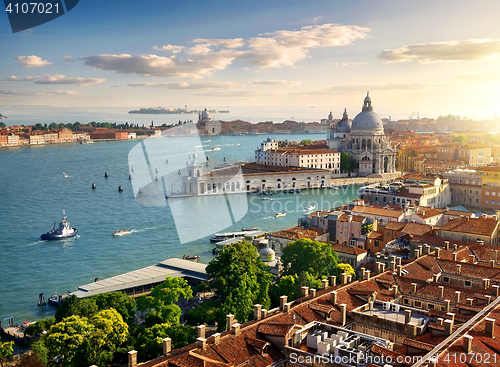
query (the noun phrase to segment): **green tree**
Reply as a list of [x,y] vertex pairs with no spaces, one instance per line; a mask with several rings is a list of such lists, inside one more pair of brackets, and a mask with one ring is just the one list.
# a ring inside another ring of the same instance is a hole
[[32,355],[36,356],[39,361],[44,365],[48,365],[48,350],[43,341],[39,339],[39,341],[34,342],[31,346]]
[[364,225],[363,223],[361,230],[362,234],[366,235],[372,232],[373,228],[373,224],[371,224],[365,223]]
[[[232,292],[234,298],[238,297],[236,290],[239,288],[242,277],[245,273],[250,276],[251,281],[255,281],[260,285],[267,279],[271,279],[272,275],[265,270],[265,265],[261,260],[255,247],[251,244],[247,242],[242,242],[233,245],[219,253],[216,259],[212,260],[208,265],[206,269],[207,274],[215,280],[213,284],[217,294],[224,299]],[[254,285],[250,285],[248,289],[255,289]]]
[[310,139],[303,139],[300,143],[300,144],[305,146],[311,144],[312,144],[312,140]]
[[461,145],[466,145],[468,141],[468,137],[465,135],[459,135],[453,138],[453,142],[456,142],[460,144]]
[[0,122],[0,128],[5,128],[6,126],[4,122]]
[[195,342],[196,340],[196,332],[193,328],[180,325],[158,324],[146,329],[139,335],[134,344],[135,349],[138,351],[138,355],[141,361],[147,361],[162,355],[163,351],[163,339],[169,336],[172,340],[172,348],[180,348]]
[[256,299],[255,295],[259,290],[259,286],[256,275],[252,274],[244,273],[239,281],[239,286],[237,290],[237,296],[235,300],[235,316],[239,323],[244,323],[248,321],[253,310],[253,306]]
[[50,327],[56,323],[56,319],[54,318],[46,318],[48,319],[43,319],[39,320],[33,324],[30,325],[26,328],[25,333],[27,335],[33,336],[41,334],[42,332],[50,329]]
[[125,322],[129,322],[133,321],[136,303],[134,299],[121,292],[112,292],[108,293],[104,293],[95,295],[91,297],[95,302],[99,310],[104,310],[112,308],[116,310],[122,317]]
[[11,360],[13,355],[13,349],[14,343],[15,342],[12,341],[8,342],[0,343],[0,365],[3,366],[5,365],[3,364]]
[[337,253],[333,251],[331,245],[305,238],[290,243],[284,247],[281,259],[283,266],[283,270],[282,275],[300,275],[306,272],[318,279],[322,279],[331,275],[337,275],[338,271],[338,265],[339,259]]
[[61,305],[57,310],[55,316],[56,321],[61,322],[65,318],[75,315],[86,317],[90,317],[97,313],[99,309],[94,298],[88,298],[79,300],[75,295],[73,295],[64,299]]
[[351,169],[351,159],[350,155],[346,152],[342,152],[340,158],[340,170],[343,171],[347,171]]
[[296,299],[296,293],[298,277],[296,274],[292,274],[294,275],[282,275],[279,279],[277,283],[278,287],[278,295],[280,296],[284,295],[287,296],[289,301]]
[[181,313],[182,313],[180,307],[173,302],[178,302],[179,298],[188,299],[192,297],[192,290],[185,279],[181,278],[177,278],[167,277],[166,281],[154,288],[150,294],[141,296],[137,301],[137,309],[141,311],[147,311],[154,310],[164,323],[173,324],[178,324]]

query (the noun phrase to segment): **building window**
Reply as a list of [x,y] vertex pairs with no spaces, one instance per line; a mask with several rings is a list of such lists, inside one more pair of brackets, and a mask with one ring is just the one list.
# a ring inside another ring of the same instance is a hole
[[406,297],[404,300],[404,304],[407,305],[411,304],[410,303],[408,299]]
[[427,304],[427,309],[430,310],[434,308],[434,305],[432,304]]
[[471,281],[465,281],[464,285],[466,286],[464,287],[471,287],[472,283],[471,285]]
[[491,200],[491,204],[494,205],[495,205],[495,200]]
[[486,200],[485,198],[485,204],[489,204],[489,200]]
[[449,277],[444,276],[442,279],[444,281],[442,282],[449,283],[450,281]]
[[420,301],[415,301],[414,304],[415,307],[421,308],[422,305]]
[[489,191],[486,191],[485,194],[487,196],[491,195],[490,194]]

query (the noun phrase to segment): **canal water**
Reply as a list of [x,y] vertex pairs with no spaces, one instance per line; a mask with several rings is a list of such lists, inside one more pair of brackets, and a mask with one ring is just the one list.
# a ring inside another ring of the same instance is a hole
[[[128,153],[139,141],[110,141],[91,144],[67,144],[0,149],[0,265],[0,319],[14,315],[17,323],[53,316],[54,307],[37,307],[38,294],[44,293],[46,297],[75,290],[80,285],[154,264],[170,257],[181,257],[185,255],[201,255],[201,262],[208,263],[212,257],[211,251],[214,246],[209,241],[210,235],[181,245],[169,206],[143,206],[136,202],[129,179]],[[320,210],[347,203],[357,196],[357,187],[346,189],[337,191],[324,189],[296,194],[273,195],[269,201],[263,201],[260,195],[247,195],[248,210],[245,216],[224,231],[239,230],[243,227],[255,226],[270,231],[275,231],[296,225],[299,218],[306,214],[304,207],[312,203]],[[226,160],[252,160],[256,148],[268,135],[201,137],[203,149],[212,162]],[[79,230],[78,237],[62,241],[40,241],[40,235],[48,231],[61,217],[64,208],[71,225]],[[274,135],[277,140],[326,139],[325,134]],[[118,237],[112,236],[111,231],[130,230],[130,234]],[[287,211],[286,217],[274,218],[274,213]],[[192,219],[192,231],[196,231],[196,212]],[[214,217],[214,232],[222,231]],[[96,184],[96,190],[91,189],[92,182]],[[120,184],[124,190],[118,193]],[[221,150],[212,151],[215,146]],[[107,171],[109,178],[103,177]]]

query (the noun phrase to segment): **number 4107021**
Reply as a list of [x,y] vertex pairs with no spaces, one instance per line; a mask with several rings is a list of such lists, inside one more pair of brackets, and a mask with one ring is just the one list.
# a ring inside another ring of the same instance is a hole
[[22,4],[17,3],[13,4],[9,3],[6,8],[6,12],[10,13],[21,14],[21,13],[25,14],[29,13],[34,14],[46,14],[59,13],[59,4],[56,2],[55,4],[49,3],[20,3]]

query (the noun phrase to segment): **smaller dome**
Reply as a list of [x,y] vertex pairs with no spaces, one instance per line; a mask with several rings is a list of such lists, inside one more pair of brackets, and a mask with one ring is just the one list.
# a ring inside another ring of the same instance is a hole
[[333,115],[331,110],[330,113],[328,116],[328,120],[333,120]]
[[210,113],[208,112],[206,108],[205,109],[202,113],[201,115],[202,119],[210,119],[211,117]]
[[349,120],[346,110],[346,108],[344,111],[342,120],[337,123],[335,131],[337,133],[350,133],[352,124],[351,120]]
[[268,247],[264,247],[259,253],[261,257],[262,261],[267,262],[275,261],[275,251]]
[[365,97],[364,102],[371,102],[371,98],[369,96],[369,92],[367,92],[367,96]]

